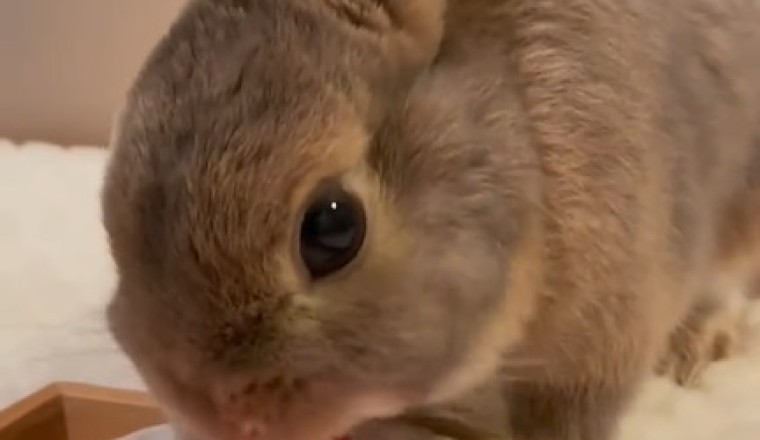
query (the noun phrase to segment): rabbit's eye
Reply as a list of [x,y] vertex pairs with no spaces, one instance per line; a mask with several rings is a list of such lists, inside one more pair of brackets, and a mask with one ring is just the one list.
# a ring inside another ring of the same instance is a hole
[[319,278],[333,274],[349,264],[356,257],[365,239],[366,220],[364,211],[359,201],[353,196],[338,187],[323,192],[310,203],[304,215],[300,230],[300,255],[307,269],[312,277]]

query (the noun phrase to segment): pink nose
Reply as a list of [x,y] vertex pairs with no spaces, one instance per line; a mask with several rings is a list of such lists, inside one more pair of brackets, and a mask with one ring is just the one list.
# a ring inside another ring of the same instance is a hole
[[262,422],[258,420],[247,420],[242,422],[239,426],[239,430],[241,434],[241,440],[262,440],[266,438],[267,432],[266,425]]
[[225,430],[227,437],[233,440],[264,440],[269,438],[266,423],[256,420],[247,419],[245,420],[231,420],[228,418],[225,424]]
[[228,414],[225,416],[224,431],[226,432],[230,439],[239,440],[264,440],[269,438],[268,425],[263,421],[250,417],[236,417]]

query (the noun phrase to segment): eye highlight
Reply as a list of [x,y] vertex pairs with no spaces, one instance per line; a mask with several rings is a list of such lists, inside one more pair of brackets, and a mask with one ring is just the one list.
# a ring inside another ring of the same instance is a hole
[[323,188],[310,201],[303,216],[300,227],[299,246],[300,257],[309,273],[314,279],[323,278],[339,271],[355,259],[364,242],[366,231],[366,216],[363,206],[357,198],[337,185],[331,185]]

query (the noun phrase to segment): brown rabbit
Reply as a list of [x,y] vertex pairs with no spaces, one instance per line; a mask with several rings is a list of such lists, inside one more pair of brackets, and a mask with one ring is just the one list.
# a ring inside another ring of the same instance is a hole
[[131,92],[114,139],[115,149],[104,187],[104,219],[120,278],[109,312],[112,331],[176,424],[201,439],[332,440],[365,423],[451,402],[483,383],[496,383],[512,407],[505,419],[517,440],[606,440],[614,437],[617,419],[644,376],[658,364],[686,384],[704,361],[729,353],[737,335],[738,293],[760,258],[760,2],[751,0],[271,0],[192,0],[147,62]]

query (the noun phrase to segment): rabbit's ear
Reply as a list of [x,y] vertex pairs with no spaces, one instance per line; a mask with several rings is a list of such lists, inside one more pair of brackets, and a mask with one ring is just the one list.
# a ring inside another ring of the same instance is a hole
[[429,63],[436,55],[443,35],[446,0],[323,0],[327,6],[334,10],[337,14],[358,28],[376,34],[386,46],[384,48],[392,58],[401,64],[397,67],[417,67]]

